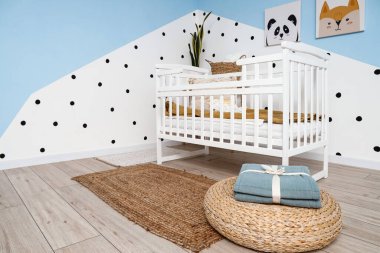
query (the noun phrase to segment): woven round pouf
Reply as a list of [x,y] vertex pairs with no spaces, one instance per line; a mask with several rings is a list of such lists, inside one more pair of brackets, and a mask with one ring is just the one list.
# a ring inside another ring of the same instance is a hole
[[242,246],[256,250],[267,252],[302,252],[320,249],[326,246],[336,239],[342,228],[341,210],[339,205],[328,192],[321,191],[321,197],[322,207],[318,209],[301,208],[278,205],[273,205],[239,202],[234,199],[233,192],[236,177],[232,177],[219,182],[210,187],[205,197],[204,206],[206,216],[210,224],[221,234],[230,240]]

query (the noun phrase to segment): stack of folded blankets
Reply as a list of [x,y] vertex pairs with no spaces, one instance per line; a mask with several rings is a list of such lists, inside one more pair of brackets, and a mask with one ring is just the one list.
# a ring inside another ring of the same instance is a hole
[[239,201],[269,204],[279,204],[298,207],[313,208],[321,208],[320,191],[318,186],[314,179],[310,175],[310,170],[305,166],[281,166],[273,165],[251,164],[243,164],[235,185],[234,188],[235,199]]

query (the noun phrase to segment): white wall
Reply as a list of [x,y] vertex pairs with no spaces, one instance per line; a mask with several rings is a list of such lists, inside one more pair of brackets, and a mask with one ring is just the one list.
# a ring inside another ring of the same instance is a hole
[[[150,74],[154,74],[155,63],[177,63],[190,64],[187,45],[190,38],[189,32],[193,32],[194,22],[203,20],[203,11],[196,11],[196,17],[191,13],[79,69],[31,95],[0,140],[0,155],[5,154],[4,158],[0,158],[0,169],[71,159],[124,152],[130,148],[152,146],[155,140],[154,78],[150,78]],[[329,97],[331,121],[330,126],[330,157],[333,162],[380,169],[380,153],[373,149],[380,145],[380,121],[377,117],[377,97],[380,93],[379,76],[374,74],[376,67],[338,55],[332,52],[329,77],[330,82]],[[202,56],[202,67],[209,67],[203,59],[219,61],[229,54],[245,54],[249,57],[261,55],[278,51],[280,47],[265,47],[263,30],[224,18],[211,15],[206,24],[204,44],[205,51]],[[308,157],[319,158],[319,153],[310,153]],[[363,121],[356,121],[357,116],[361,116]],[[335,97],[338,92],[342,93],[340,98]],[[38,99],[42,102],[37,105],[34,101]],[[69,101],[74,101],[75,105],[71,106]],[[87,128],[83,128],[83,123],[87,123]],[[20,125],[22,121],[26,122],[25,126]],[[58,126],[52,125],[57,120]],[[115,112],[109,111],[112,106]],[[124,68],[124,64],[128,64],[128,68]],[[133,45],[138,45],[137,51]],[[102,81],[102,87],[97,85]],[[72,80],[71,75],[77,76]],[[46,149],[42,154],[41,148]],[[128,88],[130,93],[125,93]]]
[[[379,76],[374,73],[377,68],[371,65],[342,56],[331,52],[332,57],[329,63],[329,105],[331,120],[329,129],[330,133],[329,146],[330,161],[338,163],[380,169],[380,152],[375,152],[375,147],[380,146],[380,121],[378,117],[378,97],[380,93]],[[210,30],[210,34],[206,33],[205,50],[202,58],[214,61],[222,61],[226,55],[233,54],[244,54],[248,57],[262,55],[279,51],[281,47],[265,47],[264,31],[255,27],[239,23],[229,19],[222,17],[218,21],[218,16],[212,15],[206,24],[206,31]],[[312,152],[304,156],[319,159],[320,158],[320,152]],[[202,61],[202,67],[209,67],[208,62]],[[359,115],[362,119],[362,121],[355,120]],[[341,94],[340,98],[336,97],[337,93]],[[254,40],[251,40],[251,36],[254,36]],[[280,65],[275,68],[281,68]],[[238,41],[234,42],[237,37]],[[224,32],[224,36],[220,35]]]
[[[63,160],[122,152],[136,146],[144,147],[155,142],[155,111],[153,107],[155,103],[155,79],[149,75],[155,74],[155,63],[172,63],[191,64],[187,44],[189,40],[195,18],[189,14],[144,36],[112,52],[65,76],[40,90],[31,94],[0,140],[0,169]],[[40,100],[40,104],[35,104],[36,100]],[[70,101],[74,101],[74,106],[70,105]],[[82,124],[88,124],[85,129]],[[128,63],[127,69],[123,66]],[[187,29],[185,34],[182,29]],[[100,81],[102,86],[97,86]],[[137,45],[138,49],[133,48]],[[58,125],[54,126],[55,121]]]

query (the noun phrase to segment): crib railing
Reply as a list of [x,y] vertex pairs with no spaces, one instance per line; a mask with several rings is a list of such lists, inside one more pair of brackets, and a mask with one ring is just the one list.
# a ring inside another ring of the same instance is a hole
[[[208,70],[180,65],[157,65],[156,94],[157,102],[157,137],[177,141],[255,153],[283,157],[283,164],[287,164],[287,157],[327,145],[327,84],[326,80],[328,55],[324,52],[308,46],[291,43],[283,43],[283,53],[239,60],[238,64],[242,66],[242,72],[217,75],[209,75]],[[191,78],[203,79],[234,78],[235,79],[218,82],[212,81],[204,83],[188,84]],[[226,112],[225,100],[229,101]],[[219,103],[214,103],[217,98]]]

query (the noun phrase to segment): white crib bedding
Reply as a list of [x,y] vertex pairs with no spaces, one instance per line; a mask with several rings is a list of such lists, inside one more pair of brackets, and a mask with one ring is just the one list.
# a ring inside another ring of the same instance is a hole
[[[303,137],[304,129],[306,127],[307,136],[310,136],[310,130],[313,136],[317,133],[319,134],[321,130],[321,121],[315,122],[314,120],[313,124],[309,123],[300,123],[300,129],[301,137]],[[282,139],[282,134],[283,124],[272,124],[272,139]],[[264,123],[263,120],[259,120],[258,124],[259,126],[259,137],[268,138],[268,123]],[[251,119],[246,121],[246,136],[254,136],[255,121]],[[231,134],[231,119],[223,119],[223,134]],[[234,134],[239,136],[242,132],[241,119],[234,119]],[[293,123],[293,127],[288,126],[292,132],[294,141],[297,139],[298,126],[297,123]],[[213,119],[213,132],[218,133],[220,132],[220,128],[219,119]],[[195,119],[195,130],[200,131],[201,129],[201,118],[197,117]],[[210,131],[210,119],[205,117],[204,122],[204,131]],[[177,117],[173,115],[172,120],[172,129],[174,133],[176,131],[177,123]],[[180,116],[178,120],[180,129],[184,129],[184,124],[185,120],[183,116]],[[187,121],[187,129],[190,130],[192,129],[192,118],[188,116]],[[166,128],[170,128],[170,117],[166,115],[165,120],[165,124]]]

